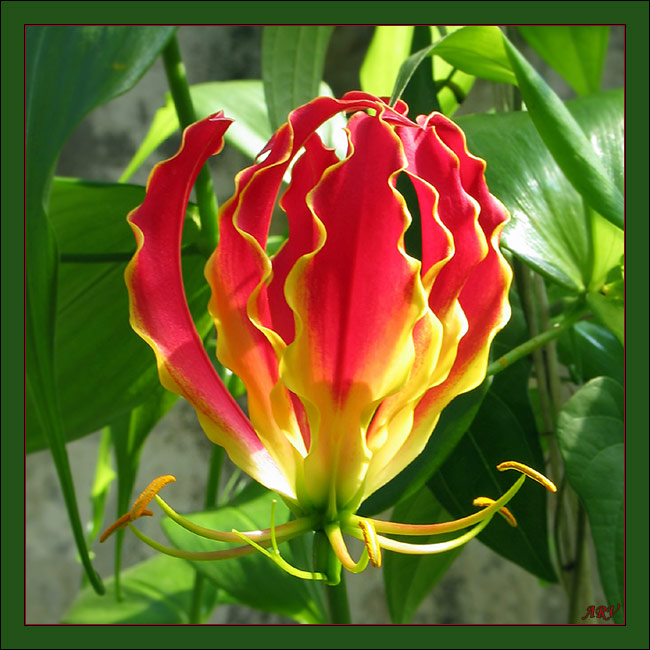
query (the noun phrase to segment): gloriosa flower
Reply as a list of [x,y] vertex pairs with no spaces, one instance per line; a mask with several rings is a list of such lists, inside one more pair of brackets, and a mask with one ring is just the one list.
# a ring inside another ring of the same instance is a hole
[[[193,184],[206,159],[221,149],[223,135],[232,121],[218,113],[187,128],[179,153],[152,171],[145,201],[128,218],[137,239],[137,251],[126,272],[133,329],[154,348],[162,385],[191,402],[209,439],[225,448],[233,462],[257,481],[279,494],[295,514],[296,520],[271,530],[229,534],[199,530],[156,497],[167,513],[184,526],[216,539],[253,545],[215,553],[199,559],[230,557],[273,544],[273,559],[281,563],[276,543],[311,530],[324,530],[342,565],[356,571],[369,559],[377,566],[381,547],[404,552],[434,552],[458,545],[478,533],[521,485],[523,477],[499,501],[477,500],[483,510],[456,522],[426,526],[380,522],[355,516],[361,502],[407,467],[424,448],[444,407],[455,397],[478,386],[485,377],[490,342],[509,317],[508,291],[512,274],[499,249],[499,236],[509,216],[501,203],[489,193],[484,178],[485,163],[468,152],[462,130],[438,112],[410,121],[403,101],[393,107],[371,95],[354,91],[339,99],[320,97],[292,112],[252,166],[237,175],[235,194],[219,211],[219,243],[204,270],[212,291],[209,309],[217,329],[217,359],[242,379],[247,391],[249,417],[245,416],[217,375],[192,322],[183,289],[180,260],[180,241],[186,207]],[[403,238],[412,221],[404,197],[395,189],[401,174],[413,185],[419,203],[421,250],[420,260],[407,253]],[[341,159],[323,143],[315,130],[338,112],[353,113],[347,125],[348,153]],[[288,217],[289,235],[285,245],[272,257],[265,252],[271,219],[284,178],[292,163],[291,183],[278,202]],[[377,533],[426,534],[470,528],[453,542],[421,546],[395,541]],[[141,515],[159,488],[173,477],[161,477],[113,527],[123,527]],[[366,541],[365,560],[355,564],[344,545],[343,531]],[[513,467],[533,476],[534,471],[508,462],[501,469]]]

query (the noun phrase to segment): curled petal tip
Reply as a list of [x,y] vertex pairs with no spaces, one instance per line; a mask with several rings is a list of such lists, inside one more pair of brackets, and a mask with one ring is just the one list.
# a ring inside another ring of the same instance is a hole
[[557,488],[553,482],[545,476],[539,472],[522,463],[515,461],[506,461],[499,464],[496,468],[500,471],[505,471],[509,469],[513,469],[522,473],[538,482],[551,492],[557,492]]

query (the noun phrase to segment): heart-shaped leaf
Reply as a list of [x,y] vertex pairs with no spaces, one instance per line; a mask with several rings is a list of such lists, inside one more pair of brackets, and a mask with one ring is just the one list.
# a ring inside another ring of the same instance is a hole
[[624,614],[624,471],[623,388],[619,383],[609,377],[600,377],[588,382],[565,404],[558,418],[557,437],[569,481],[586,509],[595,545],[601,581],[609,604],[615,606],[621,603],[621,607],[614,617],[617,622],[623,622]]

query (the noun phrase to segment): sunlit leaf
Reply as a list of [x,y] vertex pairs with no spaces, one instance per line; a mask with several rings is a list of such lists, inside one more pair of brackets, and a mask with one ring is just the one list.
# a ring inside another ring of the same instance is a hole
[[375,27],[374,34],[365,56],[360,72],[361,90],[379,96],[389,96],[391,92],[399,71],[402,62],[409,56],[414,27],[409,25],[393,26],[385,25]]
[[509,60],[517,79],[520,92],[535,126],[558,165],[572,184],[592,207],[605,218],[619,228],[623,228],[623,196],[601,160],[600,152],[594,149],[586,134],[564,104],[536,71],[507,39],[503,37]]
[[[234,146],[252,159],[260,152],[272,134],[265,102],[263,85],[260,80],[234,80],[199,84],[189,87],[197,119],[202,119],[220,110],[228,117],[235,120],[224,136],[226,142]],[[179,129],[178,117],[170,95],[168,93],[165,105],[157,110],[148,132],[120,179],[123,183],[129,179],[150,154]]]
[[[583,291],[597,278],[602,278],[609,264],[618,263],[622,246],[619,230],[591,211],[586,215],[582,198],[569,182],[548,151],[525,112],[468,116],[457,119],[467,136],[469,149],[487,161],[486,176],[491,192],[505,204],[513,218],[504,231],[503,244],[533,268],[573,291]],[[567,106],[591,141],[609,175],[617,185],[622,182],[623,154],[623,97],[621,91],[608,91],[569,102]],[[591,230],[594,238],[593,257],[590,251]]]
[[572,87],[580,95],[586,95],[600,90],[610,28],[605,25],[547,25],[543,26],[519,26],[519,30],[526,40],[548,64],[552,66]]
[[467,26],[460,29],[452,31],[435,45],[434,52],[458,69],[475,76],[492,81],[513,84],[517,83],[507,56],[500,30],[496,27],[484,26]]

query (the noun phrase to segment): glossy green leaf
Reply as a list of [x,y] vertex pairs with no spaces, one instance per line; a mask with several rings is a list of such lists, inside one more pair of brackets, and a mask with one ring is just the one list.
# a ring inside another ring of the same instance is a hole
[[592,321],[586,321],[578,323],[567,333],[558,340],[558,350],[561,362],[570,370],[576,384],[581,384],[591,379],[602,376],[609,376],[622,385],[624,377],[624,353],[623,346],[613,333],[604,327]]
[[389,25],[382,25],[376,27],[361,68],[360,73],[361,90],[379,96],[389,96],[399,72],[402,62],[409,56],[414,27],[410,25],[393,26]]
[[[457,120],[467,136],[469,150],[487,160],[486,175],[490,189],[506,206],[513,217],[503,233],[503,244],[536,270],[575,292],[583,291],[603,276],[609,265],[617,262],[622,252],[622,241],[619,230],[591,211],[585,214],[584,202],[555,162],[536,131],[527,113],[466,116]],[[601,162],[617,186],[622,186],[623,154],[623,94],[619,91],[611,91],[568,102],[567,106],[591,141],[601,153]],[[593,252],[590,244],[593,232]]]
[[609,25],[548,25],[546,26],[519,26],[519,31],[540,56],[564,78],[579,95],[586,95],[600,90],[609,36]]
[[273,131],[285,122],[290,111],[308,102],[317,96],[322,78],[326,52],[333,27],[329,26],[265,26],[263,30],[262,47],[262,74],[269,119]]
[[[476,511],[472,503],[476,496],[485,496],[495,499],[502,495],[517,479],[515,471],[499,472],[495,467],[503,461],[516,460],[542,472],[546,469],[527,389],[531,366],[530,360],[522,359],[495,376],[492,385],[467,433],[428,484],[445,509],[455,518],[465,516]],[[519,524],[514,529],[500,517],[495,517],[478,538],[496,552],[542,579],[554,582],[556,578],[549,552],[547,529],[546,489],[534,481],[527,481],[508,506]],[[513,319],[501,334],[494,356],[503,349],[508,350],[525,340],[527,333],[521,314],[515,310]]]
[[[462,71],[449,63],[441,57],[434,54],[432,58],[433,76],[437,91],[437,97],[441,112],[448,116],[452,116],[466,98],[474,83],[475,76]],[[439,40],[442,35],[438,26],[430,26],[432,43]],[[447,26],[443,28],[447,34],[462,28],[461,26]]]
[[60,151],[72,130],[87,112],[131,88],[149,67],[173,32],[173,27],[28,26],[26,30],[26,217],[27,224],[26,255],[27,260],[26,341],[27,346],[26,365],[28,396],[53,457],[63,492],[75,539],[86,571],[96,590],[103,590],[91,566],[83,538],[64,441],[64,434],[55,387],[54,342],[57,305],[57,247],[55,233],[48,217],[48,204],[51,181]]
[[[460,547],[447,552],[430,555],[409,555],[397,553],[384,553],[383,572],[388,607],[392,622],[397,624],[410,623],[421,603],[432,590],[464,548]],[[425,486],[407,500],[397,505],[393,512],[392,521],[425,524],[446,521],[452,518],[437,501],[429,488]],[[444,541],[445,537],[441,535],[436,536],[418,537],[417,543],[427,543]],[[412,544],[414,538],[404,538]]]
[[[56,322],[57,385],[66,440],[71,440],[95,431],[110,423],[116,417],[127,412],[151,396],[151,392],[160,388],[154,356],[149,348],[132,330],[129,324],[128,297],[123,277],[124,269],[135,248],[133,235],[125,220],[128,212],[141,203],[144,197],[144,188],[134,186],[85,183],[68,179],[58,179],[54,182],[51,205],[52,219],[63,257],[59,277],[59,297]],[[184,276],[189,303],[201,336],[205,336],[212,326],[206,307],[210,291],[203,277],[204,259],[197,254],[184,257]],[[27,451],[42,449],[47,444],[40,423],[32,414],[32,402],[28,399],[27,436]],[[191,208],[185,235],[188,244],[197,233],[195,208]],[[93,256],[103,257],[107,261],[92,262]],[[88,215],[93,215],[93,225],[89,224]]]
[[502,33],[497,27],[487,26],[467,26],[460,29],[452,31],[435,45],[435,54],[443,58],[455,67],[474,76],[492,81],[513,84],[518,83],[510,65],[503,42]]
[[[183,560],[160,555],[133,566],[123,573],[121,584],[121,600],[116,599],[114,578],[107,578],[106,583],[107,593],[101,598],[87,588],[82,590],[64,616],[62,622],[72,624],[156,624],[189,623],[189,612],[195,573],[193,568]],[[207,619],[217,603],[216,588],[209,588],[204,591],[203,612],[203,620]]]
[[604,324],[608,329],[616,335],[622,345],[624,342],[624,304],[623,295],[609,295],[599,292],[591,292],[587,294],[587,303],[593,311],[600,322]]
[[619,228],[623,228],[623,212],[624,208],[623,195],[607,171],[600,158],[600,153],[592,145],[578,123],[563,103],[543,79],[510,42],[503,36],[507,53],[513,70],[517,78],[519,89],[533,123],[558,165],[572,184],[590,205],[605,218]]
[[[253,608],[282,615],[303,623],[322,623],[324,619],[320,584],[290,576],[260,552],[245,557],[215,562],[193,562],[194,567],[206,576],[238,602]],[[234,528],[241,531],[269,528],[272,501],[278,497],[257,484],[251,484],[232,501],[229,506],[185,516],[190,520],[209,529],[230,531]],[[201,551],[216,550],[231,546],[199,537],[182,528],[168,518],[163,523],[163,530],[175,547],[190,551]],[[304,537],[279,546],[283,557],[293,565],[306,570],[311,570],[311,558],[306,543],[308,538]],[[289,520],[289,512],[284,504],[277,503],[275,524],[279,525]]]
[[[265,103],[263,83],[258,80],[235,80],[199,84],[189,87],[197,119],[201,119],[222,109],[226,116],[235,120],[224,136],[227,143],[236,147],[251,159],[255,158],[270,138],[272,133]],[[120,178],[122,182],[128,180],[150,154],[163,142],[179,129],[178,117],[169,93],[164,106],[158,109],[148,132],[130,163]]]
[[557,437],[569,481],[586,508],[597,555],[600,578],[609,604],[615,606],[620,602],[621,608],[615,616],[616,622],[623,622],[624,612],[623,567],[624,541],[624,433],[623,427],[624,397],[622,385],[607,377],[601,377],[591,381],[581,388],[564,406],[558,418]]

